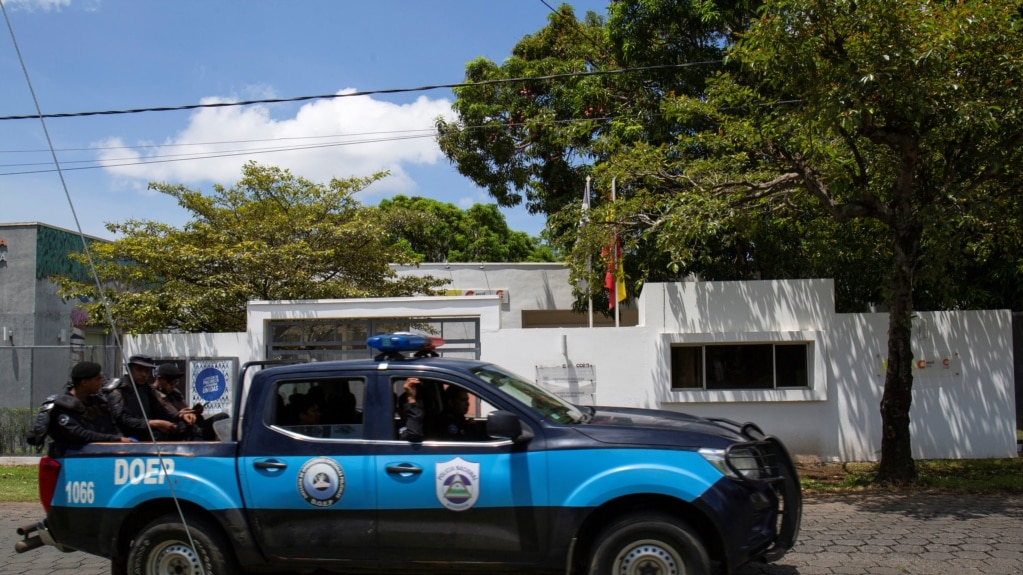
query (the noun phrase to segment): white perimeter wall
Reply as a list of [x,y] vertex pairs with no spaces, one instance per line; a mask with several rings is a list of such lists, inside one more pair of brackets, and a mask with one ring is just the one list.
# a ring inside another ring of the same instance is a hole
[[[390,317],[413,315],[480,317],[482,357],[534,380],[538,367],[592,365],[596,375],[596,404],[671,409],[702,415],[757,422],[767,433],[779,436],[794,454],[844,461],[877,460],[880,448],[880,401],[883,388],[887,314],[834,314],[833,281],[690,282],[674,284],[647,284],[639,299],[640,325],[635,327],[522,329],[501,326],[507,313],[498,297],[391,298],[384,300],[320,300],[308,302],[252,302],[249,307],[249,328],[247,334],[148,335],[125,338],[126,353],[148,353],[158,357],[238,357],[240,363],[263,358],[266,324],[272,318]],[[919,313],[914,321],[913,355],[926,363],[923,369],[916,369],[911,416],[914,457],[921,458],[975,458],[1016,456],[1011,312],[1007,311],[967,312]],[[790,341],[807,343],[811,348],[810,390],[674,391],[670,388],[670,345],[698,343],[740,343],[746,341]],[[941,367],[942,358],[951,360],[948,370]]]

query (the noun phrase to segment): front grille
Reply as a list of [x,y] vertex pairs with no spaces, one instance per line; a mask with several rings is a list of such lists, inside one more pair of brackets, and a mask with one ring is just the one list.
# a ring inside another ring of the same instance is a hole
[[777,441],[765,440],[734,444],[728,447],[725,453],[725,463],[736,475],[743,479],[769,482],[782,481],[786,476],[784,469],[787,463],[787,454]]
[[719,424],[733,428],[749,441],[734,444],[725,450],[725,465],[745,482],[769,484],[778,501],[778,515],[777,536],[771,548],[766,551],[763,557],[765,561],[772,562],[783,556],[795,544],[801,524],[802,497],[799,479],[792,458],[780,440],[772,436],[767,436],[753,423],[740,424],[726,419],[715,419]]

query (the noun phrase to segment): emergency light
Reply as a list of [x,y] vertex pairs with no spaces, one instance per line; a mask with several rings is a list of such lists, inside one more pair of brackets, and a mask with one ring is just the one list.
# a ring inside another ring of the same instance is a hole
[[444,345],[444,339],[437,337],[420,335],[407,332],[397,332],[395,333],[379,335],[368,338],[367,343],[368,347],[379,350],[383,352],[405,352],[428,351]]

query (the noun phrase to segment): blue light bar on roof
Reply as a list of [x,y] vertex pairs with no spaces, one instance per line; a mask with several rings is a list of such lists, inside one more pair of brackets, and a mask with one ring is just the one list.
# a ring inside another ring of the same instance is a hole
[[444,340],[438,337],[426,336],[410,333],[396,332],[398,333],[385,334],[374,336],[367,339],[367,347],[383,351],[405,352],[422,351],[427,351],[444,345]]

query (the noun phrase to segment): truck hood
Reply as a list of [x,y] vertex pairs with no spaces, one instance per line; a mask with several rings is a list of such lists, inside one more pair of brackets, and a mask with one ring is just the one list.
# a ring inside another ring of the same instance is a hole
[[588,420],[575,426],[577,431],[596,441],[611,444],[658,445],[681,447],[726,447],[733,443],[751,440],[739,432],[738,424],[731,425],[684,413],[660,410],[611,407],[582,407],[584,411],[594,410]]

